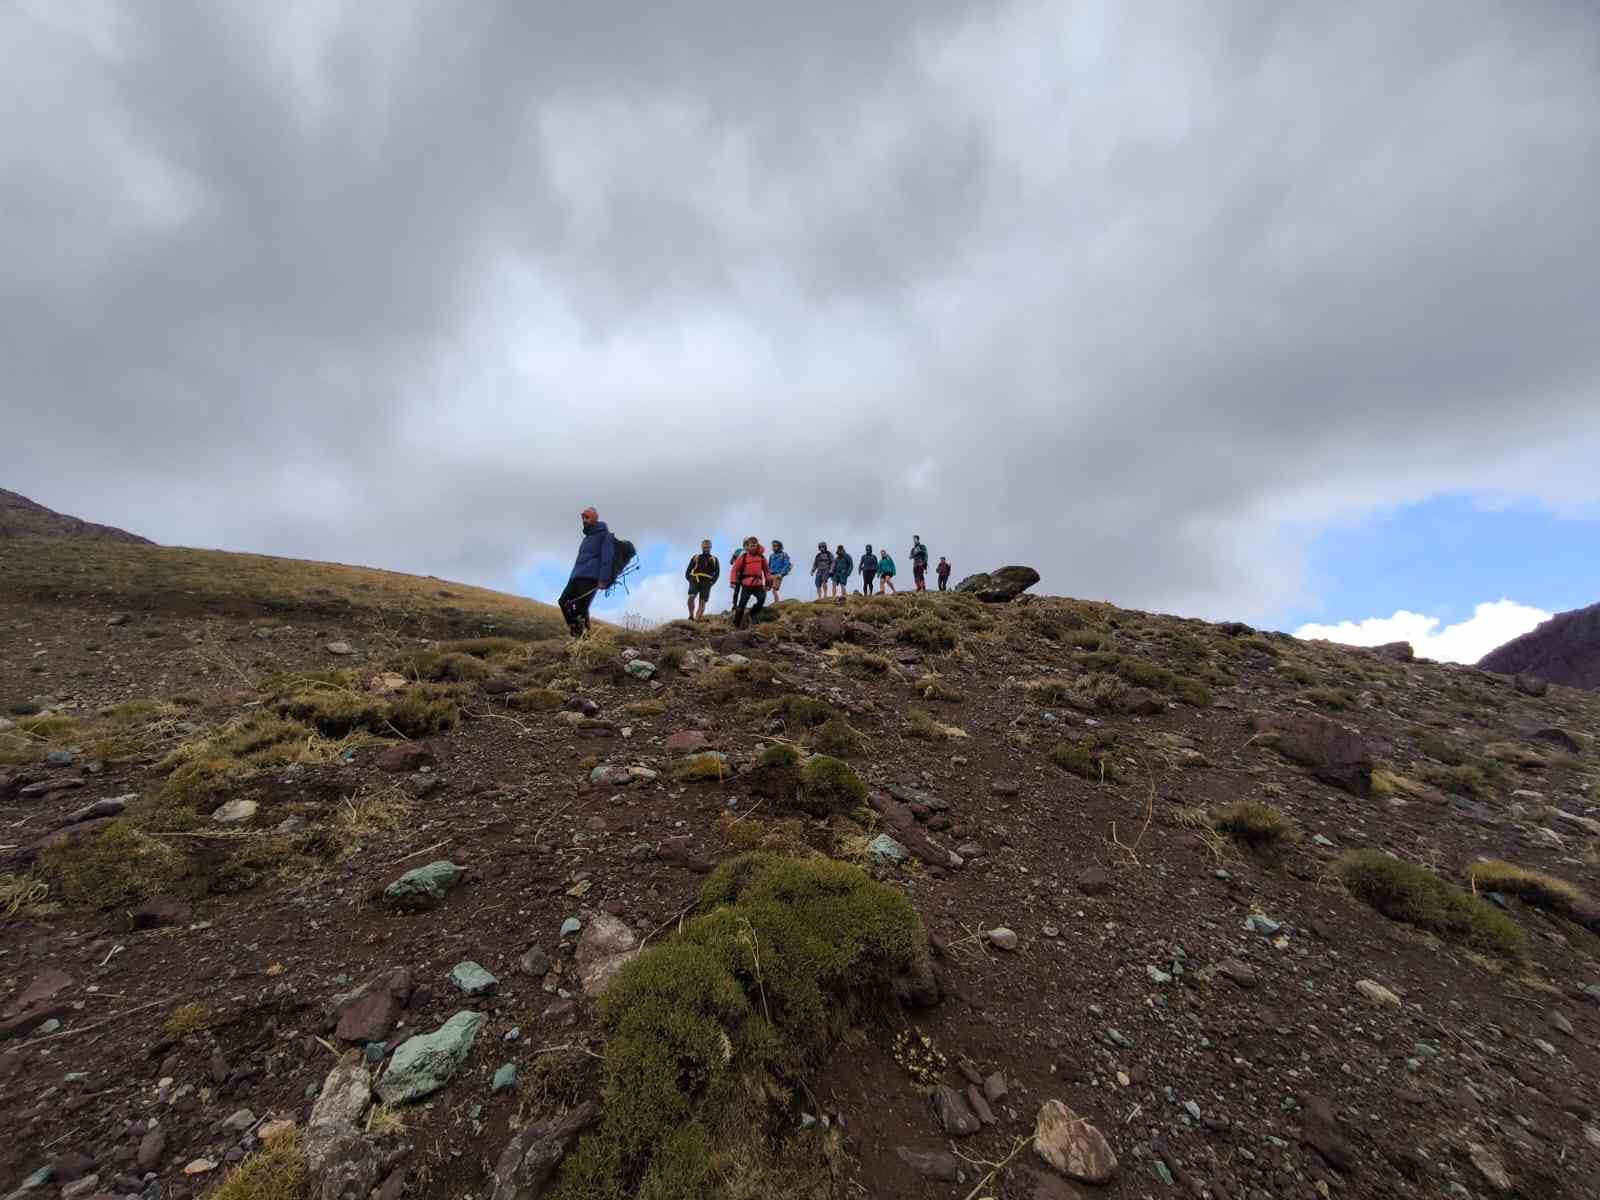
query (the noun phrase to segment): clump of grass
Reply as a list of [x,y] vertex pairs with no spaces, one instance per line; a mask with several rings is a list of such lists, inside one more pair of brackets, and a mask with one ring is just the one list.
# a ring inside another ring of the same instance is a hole
[[725,757],[718,752],[707,751],[685,756],[674,761],[671,768],[671,775],[674,780],[681,782],[721,781],[731,776],[732,772]]
[[896,630],[896,640],[929,651],[946,651],[954,649],[959,641],[959,630],[951,623],[931,614],[925,614],[901,623]]
[[447,641],[436,644],[434,649],[443,655],[456,654],[464,654],[483,659],[500,656],[505,656],[525,651],[528,643],[512,638],[491,636]]
[[169,1037],[180,1038],[203,1029],[210,1025],[211,1011],[206,1004],[199,1002],[188,1002],[179,1005],[173,1009],[164,1025],[164,1030]]
[[1427,789],[1424,785],[1401,774],[1387,767],[1378,767],[1373,770],[1371,776],[1371,785],[1373,794],[1382,797],[1401,795],[1416,797],[1425,793]]
[[207,1200],[303,1200],[307,1189],[307,1168],[301,1133],[298,1127],[292,1127],[269,1138],[261,1149],[244,1159],[209,1196]]
[[835,715],[811,732],[807,741],[811,749],[821,754],[838,758],[846,758],[860,753],[865,749],[867,739],[843,718]]
[[47,881],[31,873],[8,873],[0,873],[0,919],[7,919],[22,915],[40,915],[51,911],[56,907],[48,902],[49,888]]
[[1214,827],[1242,845],[1257,850],[1274,849],[1299,841],[1302,835],[1298,826],[1276,807],[1252,800],[1239,800],[1223,807],[1211,816]]
[[1532,906],[1564,916],[1584,924],[1593,924],[1600,911],[1583,891],[1572,883],[1541,871],[1523,867],[1500,860],[1483,860],[1469,865],[1468,875],[1476,891],[1515,895]]
[[627,715],[639,718],[653,717],[662,715],[666,712],[668,707],[666,701],[661,699],[647,699],[630,703],[624,706],[623,711]]
[[1468,760],[1464,751],[1451,742],[1437,735],[1424,732],[1417,739],[1417,748],[1424,755],[1450,766],[1460,766]]
[[713,704],[729,703],[736,699],[765,691],[772,686],[777,672],[773,666],[758,659],[744,663],[718,666],[702,672],[695,680],[696,688],[704,699]]
[[381,726],[386,720],[389,706],[379,698],[352,690],[318,687],[305,689],[284,697],[277,704],[277,710],[284,715],[314,727],[325,736],[342,737],[357,729],[370,729]]
[[846,762],[825,754],[816,754],[810,758],[800,772],[800,787],[794,803],[816,816],[824,816],[853,809],[865,801],[867,794],[866,786]]
[[1111,643],[1108,634],[1102,630],[1091,628],[1073,630],[1066,638],[1067,644],[1079,650],[1092,651],[1101,651],[1109,648]]
[[1278,662],[1274,670],[1282,678],[1306,687],[1314,687],[1320,684],[1320,676],[1308,666],[1298,660],[1286,659]]
[[582,1049],[573,1049],[542,1054],[536,1057],[525,1072],[519,1072],[520,1116],[526,1119],[551,1115],[575,1108],[594,1088],[598,1073],[597,1061]]
[[837,664],[839,669],[849,674],[867,677],[886,674],[890,669],[892,663],[885,657],[853,647],[847,646],[840,649],[837,654]]
[[1484,771],[1476,765],[1464,765],[1452,767],[1436,767],[1425,764],[1421,773],[1425,781],[1446,791],[1474,798],[1485,796],[1491,792],[1491,784]]
[[679,670],[686,654],[685,648],[681,646],[671,646],[664,649],[654,657],[654,661],[659,670]]
[[533,687],[508,695],[505,700],[509,706],[520,711],[552,711],[561,707],[564,702],[563,692],[547,687]]
[[925,710],[913,709],[907,714],[908,734],[913,737],[929,740],[944,740],[965,737],[965,732],[957,727],[941,723]]
[[957,704],[963,702],[964,696],[960,690],[950,685],[937,675],[931,674],[918,679],[913,686],[914,692],[925,700],[942,703]]
[[599,1197],[681,1197],[723,1194],[718,1175],[737,1153],[741,1178],[756,1185],[751,1195],[773,1195],[768,1169],[782,1153],[748,1131],[768,1127],[770,1098],[786,1098],[803,1071],[820,1061],[850,1019],[882,995],[892,975],[910,968],[925,954],[925,936],[907,897],[851,866],[820,859],[793,860],[752,853],[726,861],[708,880],[700,896],[707,913],[689,922],[674,940],[651,947],[623,968],[599,1003],[606,1036],[602,1122],[564,1161],[555,1194],[558,1200],[588,1200]]
[[762,767],[783,769],[797,766],[802,756],[795,747],[786,743],[774,743],[766,747],[758,757],[758,765]]
[[408,738],[426,737],[452,728],[460,721],[460,710],[455,691],[447,686],[420,685],[412,687],[399,699],[390,705],[386,720],[393,730]]
[[1356,707],[1356,699],[1347,689],[1333,687],[1311,688],[1302,694],[1307,699],[1320,707],[1336,711],[1343,711]]
[[1346,852],[1334,869],[1350,893],[1386,916],[1484,951],[1518,959],[1525,951],[1525,938],[1519,926],[1507,915],[1420,866],[1402,861],[1372,849]]
[[415,812],[415,801],[399,786],[387,786],[374,791],[361,793],[342,799],[336,819],[336,828],[342,836],[352,842],[375,832],[390,831],[401,828]]
[[1548,767],[1550,763],[1546,756],[1530,748],[1507,742],[1494,742],[1483,746],[1483,753],[1492,760],[1523,768],[1538,769]]
[[1045,706],[1059,706],[1073,704],[1077,694],[1076,682],[1065,678],[1054,677],[1029,681],[1023,687],[1025,700]]
[[1093,735],[1078,741],[1065,741],[1058,743],[1051,753],[1051,760],[1059,767],[1087,779],[1098,782],[1108,782],[1117,779],[1120,773],[1116,765],[1109,755],[1109,744],[1097,735]]
[[1194,707],[1209,707],[1212,700],[1211,691],[1199,680],[1184,676],[1175,676],[1172,681],[1169,688],[1172,695],[1181,702]]
[[47,849],[40,855],[44,867],[59,880],[62,894],[67,900],[103,910],[134,905],[158,893],[172,890],[187,870],[184,856],[164,842],[143,832],[125,817],[111,822],[91,838]]

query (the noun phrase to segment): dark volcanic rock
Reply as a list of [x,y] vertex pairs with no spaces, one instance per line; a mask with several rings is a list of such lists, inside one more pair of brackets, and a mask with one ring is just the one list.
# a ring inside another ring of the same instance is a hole
[[965,578],[956,586],[955,591],[975,595],[979,600],[989,603],[1004,603],[1014,599],[1039,582],[1040,576],[1036,570],[1027,566],[1005,566],[991,573],[979,573]]
[[1312,714],[1296,714],[1276,720],[1271,727],[1278,736],[1278,749],[1286,758],[1308,768],[1319,780],[1359,796],[1370,795],[1373,758],[1371,749],[1360,735],[1327,718]]
[[131,912],[132,927],[138,931],[170,926],[179,926],[188,924],[192,918],[192,905],[186,900],[172,895],[156,895],[144,901]]
[[500,1155],[493,1177],[492,1200],[533,1200],[545,1194],[558,1166],[580,1133],[598,1120],[600,1113],[599,1105],[592,1099],[568,1113],[526,1125],[513,1134]]
[[1600,688],[1600,604],[1557,614],[1534,629],[1496,649],[1479,661],[1479,669],[1518,676],[1519,690],[1523,690],[1520,676],[1525,675],[1541,681],[1586,689]]
[[1341,1171],[1349,1171],[1354,1164],[1354,1156],[1347,1138],[1339,1130],[1331,1104],[1323,1097],[1309,1096],[1304,1098],[1301,1136],[1303,1141],[1312,1147],[1332,1166]]

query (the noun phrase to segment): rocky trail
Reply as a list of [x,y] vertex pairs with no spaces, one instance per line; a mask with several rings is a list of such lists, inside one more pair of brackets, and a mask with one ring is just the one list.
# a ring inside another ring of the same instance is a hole
[[[115,610],[95,601],[6,603],[0,626],[0,1195],[184,1200],[228,1183],[233,1200],[267,1194],[279,1162],[305,1163],[319,1198],[583,1195],[570,1167],[623,1100],[606,1083],[618,1039],[599,1000],[633,958],[690,937],[725,862],[747,851],[852,864],[909,901],[927,934],[928,958],[898,966],[876,1002],[828,1010],[828,1047],[760,1098],[760,1169],[714,1145],[711,1196],[772,1194],[889,1198],[1595,1196],[1600,1173],[1600,906],[1600,754],[1594,741],[1600,696],[1509,677],[1258,632],[995,589],[986,604],[964,594],[783,605],[756,629],[731,633],[721,621],[564,641],[425,642],[371,622]],[[751,920],[755,1007],[779,1005],[785,963],[766,959]]]

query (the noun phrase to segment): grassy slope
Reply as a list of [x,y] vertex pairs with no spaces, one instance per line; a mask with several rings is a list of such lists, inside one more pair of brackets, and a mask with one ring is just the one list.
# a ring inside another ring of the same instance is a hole
[[240,615],[310,613],[374,618],[439,631],[481,630],[491,626],[498,632],[528,637],[554,636],[565,631],[556,607],[487,589],[377,569],[228,552],[99,542],[19,539],[0,541],[0,595],[25,599],[90,598],[118,607],[158,610],[233,612]]

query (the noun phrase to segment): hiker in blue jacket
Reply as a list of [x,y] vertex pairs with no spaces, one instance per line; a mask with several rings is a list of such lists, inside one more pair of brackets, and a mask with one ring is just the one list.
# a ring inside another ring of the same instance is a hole
[[599,520],[597,511],[591,506],[581,513],[583,537],[569,580],[558,601],[559,607],[573,637],[582,637],[590,628],[589,610],[594,593],[613,582],[613,565],[615,541],[605,522]]
[[878,561],[871,544],[867,544],[859,564],[859,572],[863,580],[862,595],[872,596],[874,581],[878,572]]
[[842,604],[854,569],[854,561],[843,544],[839,544],[835,553],[832,578],[835,597],[836,595]]
[[783,579],[792,571],[792,560],[784,549],[782,540],[772,539],[772,551],[768,557],[771,596],[774,604],[779,602]]

